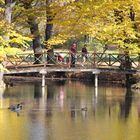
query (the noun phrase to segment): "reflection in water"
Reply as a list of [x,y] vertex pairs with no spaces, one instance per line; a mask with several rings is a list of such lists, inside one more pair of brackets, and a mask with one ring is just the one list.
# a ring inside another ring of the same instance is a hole
[[98,100],[98,88],[96,86],[94,89],[94,93],[92,98],[93,110],[93,114],[95,118],[96,111]]
[[62,111],[64,105],[64,101],[65,95],[64,86],[59,86],[58,89],[58,93],[55,98],[56,98],[56,102],[58,105],[58,107],[59,105]]
[[81,112],[83,121],[84,120],[87,118],[87,110],[86,109],[82,109]]
[[[71,82],[73,81],[62,84],[54,84],[56,83],[46,85],[45,88],[41,88],[41,84],[21,85],[15,87],[5,91],[5,96],[1,96],[1,100],[4,105],[9,105],[9,103],[15,103],[23,101],[25,102],[24,108],[20,113],[18,117],[15,113],[10,111],[7,109],[0,109],[0,136],[2,140],[63,140],[103,140],[124,140],[124,136],[126,140],[139,140],[140,136],[139,132],[140,124],[138,117],[139,112],[139,108],[140,95],[131,93],[130,89],[127,89],[127,93],[124,92],[125,89],[120,87],[99,87],[98,92],[98,96],[95,96],[94,85],[89,84],[83,84],[79,82]],[[127,118],[127,125],[122,121],[122,117]]]
[[47,98],[46,111],[46,115],[47,117],[51,117],[52,115],[52,105],[51,101],[52,101],[54,97],[54,93],[55,89],[54,85],[50,85],[48,86],[47,87]]
[[99,96],[98,95],[98,89],[99,88],[95,87],[95,97]]
[[120,107],[121,111],[120,109],[120,113],[121,117],[125,118],[129,118],[128,117],[130,113],[130,112],[132,101],[133,96],[132,98],[132,92],[130,88],[128,88],[127,87],[126,92],[125,98],[123,102],[121,102]]
[[49,85],[47,89],[47,99],[53,99],[54,95],[55,87],[53,85]]
[[71,118],[75,118],[76,116],[76,111],[75,106],[71,106],[71,112],[70,110],[71,114]]
[[37,99],[42,97],[42,88],[40,84],[39,83],[35,83],[34,86],[34,98],[38,98]]
[[[140,98],[138,98],[137,106],[138,116],[140,119]],[[139,95],[140,91],[135,93],[139,94],[137,95]]]
[[4,108],[3,96],[4,94],[5,89],[6,88],[2,87],[0,89],[0,108]]
[[36,101],[35,105],[35,109],[39,109],[39,110],[45,107],[43,106],[46,106],[47,100],[47,92],[45,95],[45,87],[43,87],[39,84],[35,84],[34,87],[34,98]]

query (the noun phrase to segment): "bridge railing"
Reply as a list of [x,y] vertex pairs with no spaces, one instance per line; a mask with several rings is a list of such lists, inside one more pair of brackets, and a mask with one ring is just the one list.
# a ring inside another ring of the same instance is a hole
[[[133,69],[137,69],[139,68],[140,60],[140,55],[138,54],[128,54],[130,55],[114,53],[113,54],[105,53],[99,53],[89,52],[87,56],[87,59],[84,59],[81,53],[82,52],[77,52],[75,62],[75,67],[88,68],[92,68],[105,67],[109,68],[116,67],[123,69],[129,69],[129,68]],[[66,51],[58,52],[58,51],[51,55],[50,55],[46,52],[36,54],[32,53],[28,53],[12,55],[7,55],[7,59],[4,61],[4,65],[7,67],[19,68],[21,67],[36,66],[43,65],[47,67],[47,66],[62,67],[68,67],[69,69],[71,62],[71,56],[70,52]],[[39,64],[35,64],[38,60]],[[34,56],[39,56],[37,57]]]

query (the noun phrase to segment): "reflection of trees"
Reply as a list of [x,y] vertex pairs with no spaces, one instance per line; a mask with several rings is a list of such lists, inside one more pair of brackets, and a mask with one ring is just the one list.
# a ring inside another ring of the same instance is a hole
[[120,105],[120,116],[123,118],[128,118],[130,112],[132,101],[132,92],[130,88],[127,88],[124,102],[123,101]]
[[5,88],[0,88],[0,108],[3,108],[4,107],[3,96],[5,92]]
[[61,109],[63,108],[64,104],[64,99],[65,95],[64,86],[60,86],[58,90],[58,93],[56,97],[56,101],[57,101]]
[[70,115],[71,113],[71,118],[75,118],[76,116],[76,114],[75,105],[72,105],[71,108]]
[[39,83],[35,83],[34,86],[34,98],[41,98],[42,96],[42,88],[40,84]]
[[55,90],[54,86],[50,85],[47,87],[47,99],[53,99],[54,95],[54,90]]
[[76,118],[77,114],[77,110],[78,111],[77,109],[80,107],[78,107],[79,101],[80,100],[78,96],[77,97],[73,96],[69,98],[70,102],[70,115],[72,119]]
[[53,80],[53,84],[55,84],[57,86],[64,86],[66,82],[66,80],[64,79],[60,79],[62,78],[58,79],[54,81]]
[[54,97],[55,89],[53,85],[49,85],[47,88],[47,98],[46,111],[46,115],[47,117],[52,116],[52,100]]
[[[36,103],[35,108],[39,110],[42,109],[40,110],[44,109],[44,112],[47,117],[50,116],[52,116],[52,100],[54,96],[54,86],[50,85],[46,87],[48,88],[43,87],[42,89],[42,87],[41,86],[41,85],[37,83],[33,86],[35,86],[34,89],[34,98],[36,98]],[[43,89],[43,88],[44,88],[46,89]]]

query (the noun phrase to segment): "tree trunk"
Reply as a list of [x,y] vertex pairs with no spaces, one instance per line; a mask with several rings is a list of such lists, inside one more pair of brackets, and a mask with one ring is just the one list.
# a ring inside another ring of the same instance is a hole
[[[46,0],[46,18],[47,18],[46,22],[45,37],[46,44],[47,42],[51,37],[52,35],[53,24],[50,22],[53,20],[53,16],[52,16],[50,7],[49,6],[51,2],[50,0]],[[52,48],[48,50],[47,53],[48,54],[47,57],[47,62],[52,64],[53,62],[54,64],[54,55],[53,48]],[[47,46],[48,48],[48,43]]]
[[[12,20],[12,8],[16,5],[14,4],[16,3],[11,0],[5,0],[5,19],[7,22],[7,23],[11,24]],[[9,36],[4,36],[5,40],[9,40]]]
[[11,23],[12,11],[12,5],[11,7],[12,1],[10,0],[5,0],[5,18],[8,23]]
[[[42,61],[42,49],[40,39],[40,35],[39,31],[38,24],[36,21],[36,19],[35,15],[28,15],[28,21],[27,21],[30,27],[30,30],[33,37],[33,44],[34,58],[34,64],[40,64]],[[30,1],[23,1],[24,7],[24,8],[28,10],[28,9],[32,9],[32,0]]]
[[[130,18],[133,23],[133,27],[135,30],[136,32],[138,30],[135,22],[135,12],[132,7],[131,9],[130,7]],[[140,67],[140,53],[139,53],[138,66],[139,69]],[[139,39],[138,40],[134,40],[134,44],[136,42],[139,42]],[[139,36],[137,37],[139,38]],[[139,45],[139,47],[140,47],[140,46]]]
[[31,34],[33,35],[33,49],[35,58],[34,63],[35,64],[40,64],[42,61],[42,50],[41,46],[40,37],[38,25],[38,23],[36,23],[36,21],[34,17],[29,17],[28,19],[28,23],[30,27]]
[[[8,24],[11,24],[12,18],[12,8],[13,8],[15,4],[16,3],[11,0],[5,0],[5,19]],[[5,84],[3,80],[4,68],[3,64],[2,66],[2,61],[0,61],[0,88],[3,87],[5,87]],[[9,40],[11,38],[7,35],[2,37],[6,40]]]

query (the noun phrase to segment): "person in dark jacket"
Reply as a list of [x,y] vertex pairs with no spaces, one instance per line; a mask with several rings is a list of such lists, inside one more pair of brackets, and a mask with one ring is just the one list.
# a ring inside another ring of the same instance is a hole
[[82,49],[82,54],[83,64],[87,59],[88,53],[87,49],[87,45],[85,44]]

